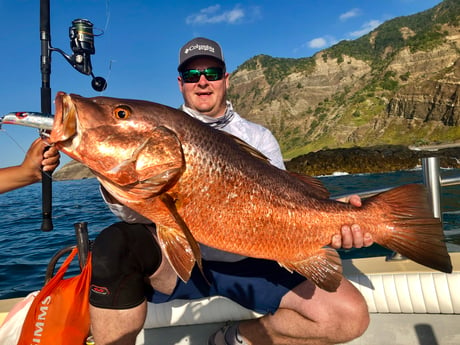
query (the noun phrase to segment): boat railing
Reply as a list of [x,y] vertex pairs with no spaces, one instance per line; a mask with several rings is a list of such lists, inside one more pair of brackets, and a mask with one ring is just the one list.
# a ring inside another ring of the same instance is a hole
[[[358,195],[363,198],[367,198],[372,196],[378,194],[385,192],[395,187],[385,187],[387,188],[372,189],[361,191],[355,193],[353,193]],[[440,183],[441,187],[445,187],[454,186],[460,185],[460,176],[457,176],[453,177],[440,178]],[[351,195],[349,194],[341,194],[339,195],[334,195],[334,199],[337,199],[345,197]]]
[[[441,195],[441,187],[460,185],[460,176],[446,178],[442,178],[440,174],[440,160],[438,156],[434,155],[432,156],[421,158],[422,166],[423,182],[427,188],[429,198],[433,214],[437,218],[442,218]],[[424,146],[409,146],[410,149],[414,151],[422,151],[426,153],[435,152],[445,149],[450,148],[460,147],[460,143],[456,143],[454,144],[448,144]],[[359,191],[355,193],[364,198],[369,197],[386,191],[394,187],[389,187],[387,188]],[[345,195],[338,195],[333,198],[339,198],[347,196]]]
[[[371,197],[372,196],[389,190],[395,187],[387,187],[385,188],[375,189],[369,190],[359,191],[355,193],[363,198]],[[459,176],[454,177],[441,178],[440,183],[441,187],[446,187],[451,186],[460,185],[460,176]],[[340,198],[345,197],[350,195],[348,194],[341,194],[339,195],[334,195],[334,198]]]
[[[429,199],[434,217],[439,218],[442,222],[441,188],[442,187],[460,185],[460,176],[445,178],[440,177],[440,170],[439,157],[432,156],[430,157],[422,158],[422,168],[423,182],[427,189]],[[386,191],[394,187],[369,190],[353,193],[359,195],[361,198],[366,198]],[[392,261],[403,260],[406,258],[397,252],[393,252],[387,256],[385,261]],[[348,195],[333,196],[336,198],[346,197]]]
[[456,177],[444,178],[441,179],[441,185],[442,187],[458,185],[460,184],[460,176]]

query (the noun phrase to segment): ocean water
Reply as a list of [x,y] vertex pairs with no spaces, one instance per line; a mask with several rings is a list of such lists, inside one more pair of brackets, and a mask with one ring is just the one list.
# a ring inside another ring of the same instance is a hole
[[[94,239],[101,230],[118,220],[106,207],[99,193],[98,182],[94,179],[53,182],[53,230],[49,232],[41,232],[41,184],[35,184],[24,188],[0,195],[0,299],[24,296],[29,292],[40,289],[43,285],[46,269],[50,259],[58,251],[67,246],[75,244],[75,236],[74,223],[87,222],[90,239]],[[366,190],[392,187],[408,183],[422,182],[422,174],[420,170],[387,173],[328,176],[320,177],[332,195],[341,195]],[[453,234],[456,239],[460,228],[460,185],[443,188],[443,218],[446,235]],[[388,251],[378,246],[373,246],[365,249],[345,251],[341,252],[342,257],[385,255]],[[442,170],[442,177],[460,176],[460,169]],[[72,268],[73,272],[78,269],[76,265]]]

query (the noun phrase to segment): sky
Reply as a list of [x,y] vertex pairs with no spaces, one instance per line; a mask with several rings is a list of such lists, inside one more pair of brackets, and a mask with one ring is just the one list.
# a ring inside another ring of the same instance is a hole
[[[57,52],[52,52],[52,61],[50,85],[53,99],[58,90],[87,97],[101,96],[143,99],[178,107],[183,101],[177,85],[178,52],[181,46],[194,37],[204,36],[219,42],[223,49],[228,71],[232,72],[248,59],[260,54],[286,58],[308,57],[343,40],[353,40],[369,32],[387,20],[420,12],[439,4],[442,0],[268,0],[214,1],[88,0],[50,0],[51,26],[51,46],[71,55],[69,29],[73,20],[81,18],[90,20],[94,26],[96,52],[91,58],[94,75],[106,78],[108,85],[104,92],[95,92],[91,86],[91,77],[78,72]],[[0,0],[0,43],[2,47],[0,51],[0,116],[17,111],[41,111],[40,90],[41,85],[39,20],[40,0]],[[37,129],[11,125],[3,125],[0,131],[0,168],[20,164],[29,146],[38,135]],[[70,160],[63,154],[61,166]]]

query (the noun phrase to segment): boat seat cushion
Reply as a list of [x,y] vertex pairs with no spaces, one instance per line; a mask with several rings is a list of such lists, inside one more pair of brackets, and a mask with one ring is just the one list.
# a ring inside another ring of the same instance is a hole
[[348,279],[358,288],[365,298],[371,313],[413,313],[456,314],[460,314],[460,295],[458,292],[460,285],[460,272],[454,272],[451,274],[447,274],[435,272],[415,272],[411,273],[375,274],[348,276]]
[[[460,314],[460,295],[457,290],[460,285],[460,271],[449,274],[440,273],[432,271],[407,273],[395,273],[363,274],[356,271],[356,273],[348,273],[347,277],[361,292],[365,298],[371,313],[422,313],[445,314]],[[143,328],[153,328],[177,325],[184,325],[214,322],[222,322],[254,318],[262,315],[245,308],[226,298],[218,296],[196,300],[175,300],[170,302],[158,304],[148,303],[148,310],[146,322]]]

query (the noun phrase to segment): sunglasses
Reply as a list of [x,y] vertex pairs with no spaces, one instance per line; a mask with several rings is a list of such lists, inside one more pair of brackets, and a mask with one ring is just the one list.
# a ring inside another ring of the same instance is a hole
[[199,81],[202,74],[209,81],[215,81],[220,80],[224,77],[224,72],[223,68],[217,67],[211,67],[203,70],[193,69],[184,70],[179,73],[184,83],[195,83]]

